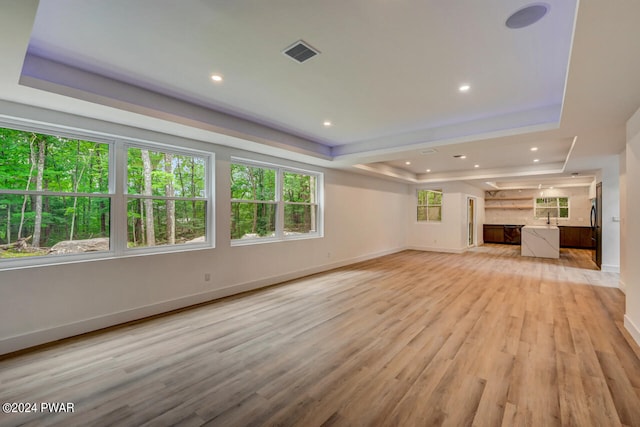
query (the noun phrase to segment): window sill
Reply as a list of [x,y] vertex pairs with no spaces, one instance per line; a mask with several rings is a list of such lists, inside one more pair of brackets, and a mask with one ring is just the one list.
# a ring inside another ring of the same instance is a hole
[[244,239],[239,239],[231,240],[231,247],[249,246],[250,245],[272,243],[292,241],[314,239],[321,238],[324,236],[319,233],[313,233],[315,234],[296,235],[288,236],[280,238],[276,237],[272,237]]
[[209,244],[196,244],[192,245],[179,245],[168,247],[143,248],[129,249],[124,253],[116,255],[115,251],[93,252],[80,254],[66,255],[39,256],[0,260],[0,271],[5,271],[32,268],[51,267],[63,265],[109,260],[114,260],[135,257],[154,255],[170,254],[174,254],[199,250],[214,249],[214,246]]

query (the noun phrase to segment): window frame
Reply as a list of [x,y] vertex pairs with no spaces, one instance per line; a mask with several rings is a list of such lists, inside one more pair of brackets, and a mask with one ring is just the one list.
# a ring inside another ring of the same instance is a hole
[[214,230],[215,226],[213,214],[215,201],[213,197],[213,179],[212,181],[214,158],[213,153],[156,143],[144,142],[137,142],[129,140],[122,140],[122,149],[124,156],[124,165],[128,165],[128,148],[144,149],[185,156],[202,157],[205,162],[204,168],[205,174],[204,179],[204,197],[173,197],[154,195],[130,194],[128,190],[128,168],[124,167],[124,174],[120,188],[122,192],[125,223],[124,232],[124,253],[160,253],[181,251],[174,248],[200,248],[204,244],[198,243],[178,243],[171,245],[161,245],[131,248],[128,247],[128,219],[126,211],[128,201],[132,199],[168,200],[181,201],[204,201],[206,206],[205,219],[205,247],[214,247]]
[[[570,215],[571,211],[570,204],[571,204],[569,196],[552,196],[548,197],[535,197],[533,202],[534,206],[534,219],[538,220],[547,219],[546,215],[542,216],[538,216],[538,210],[550,210],[555,209],[557,216],[551,216],[549,217],[561,221],[565,221],[570,219]],[[548,206],[540,207],[538,205],[538,199],[546,199],[548,200],[555,199],[556,203],[553,207]],[[567,212],[567,217],[560,217],[560,209],[565,209],[566,208]],[[566,207],[562,206],[560,204],[560,199],[566,199],[567,203]]]
[[[442,223],[443,211],[443,200],[444,194],[443,190],[439,189],[433,189],[421,188],[416,190],[416,204],[415,219],[417,223],[433,223],[435,224]],[[424,198],[427,202],[426,204],[420,204],[420,192],[425,192],[440,193],[440,204],[428,204],[428,196]],[[429,219],[428,213],[429,211],[429,207],[440,207],[440,219]],[[422,207],[426,208],[427,219],[420,220],[418,214],[418,210]]]
[[[20,268],[52,265],[153,254],[181,252],[213,248],[215,244],[215,217],[214,179],[215,153],[169,144],[137,139],[119,135],[109,135],[88,130],[63,127],[49,124],[2,118],[0,122],[0,127],[85,141],[107,144],[109,148],[108,193],[91,193],[26,190],[0,190],[0,194],[16,194],[20,195],[31,194],[45,197],[52,196],[101,198],[110,200],[109,219],[109,250],[105,251],[58,255],[40,255],[14,258],[0,259],[0,271]],[[177,154],[201,157],[205,159],[205,189],[206,211],[205,242],[133,248],[127,248],[127,200],[129,196],[127,190],[127,147],[144,148]],[[181,141],[178,136],[175,141]]]
[[[324,185],[324,174],[321,172],[248,159],[239,157],[232,156],[230,160],[230,165],[234,164],[249,167],[270,169],[275,170],[275,190],[274,201],[255,201],[244,199],[235,199],[230,197],[230,206],[234,203],[263,203],[274,204],[276,207],[275,230],[274,236],[270,237],[261,237],[241,239],[234,239],[230,237],[231,246],[242,246],[256,244],[298,240],[320,238],[324,237],[323,231],[324,215],[324,193],[323,189]],[[286,205],[316,205],[316,231],[312,232],[295,235],[286,235],[284,230],[285,208]],[[316,203],[290,202],[285,202],[283,197],[284,177],[285,172],[305,175],[314,176],[316,181],[315,189],[316,197]],[[231,167],[228,172],[231,173]]]

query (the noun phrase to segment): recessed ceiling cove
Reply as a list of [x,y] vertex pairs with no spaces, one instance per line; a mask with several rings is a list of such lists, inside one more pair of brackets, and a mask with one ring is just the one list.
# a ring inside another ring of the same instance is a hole
[[[549,0],[544,18],[514,31],[504,25],[507,18],[528,4],[520,1],[414,0],[399,2],[371,2],[367,0],[308,2],[294,0],[246,1],[108,0],[103,2],[40,0],[20,80],[23,85],[266,144],[304,148],[307,153],[337,159],[396,150],[417,149],[557,127],[561,113],[578,0]],[[282,53],[294,40],[309,40],[322,54],[297,65]],[[212,85],[210,74],[224,74],[224,84]],[[458,90],[461,81],[473,88],[463,94]],[[329,116],[334,124],[329,128],[322,123]]]

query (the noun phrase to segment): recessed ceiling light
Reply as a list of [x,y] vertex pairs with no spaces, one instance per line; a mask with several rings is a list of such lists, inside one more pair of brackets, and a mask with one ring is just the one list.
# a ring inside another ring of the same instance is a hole
[[406,161],[405,163],[406,165],[410,165],[412,163],[410,161]]
[[475,168],[479,168],[479,164],[475,164],[474,167]]
[[215,82],[221,82],[223,79],[221,75],[217,74],[213,74],[212,76],[211,74],[211,79]]
[[464,85],[459,86],[459,91],[462,92],[466,92],[470,90],[470,85],[466,84],[462,84]]
[[538,147],[532,147],[531,146],[530,151],[534,152],[538,150]]
[[550,6],[543,3],[535,3],[524,7],[515,12],[506,20],[505,24],[508,28],[515,29],[523,28],[531,25],[537,22],[541,19],[548,13]]
[[426,171],[427,173],[431,172],[431,169],[426,169]]
[[466,159],[466,155],[457,154],[459,155],[455,155],[452,157],[459,159]]
[[328,121],[324,121],[323,124],[325,127],[329,127],[332,126],[332,122],[327,120]]
[[534,159],[533,162],[535,163],[539,162],[539,159]]

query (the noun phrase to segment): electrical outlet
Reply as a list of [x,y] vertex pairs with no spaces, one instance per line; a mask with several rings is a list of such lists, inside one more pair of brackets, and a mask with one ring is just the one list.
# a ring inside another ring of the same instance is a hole
[[205,272],[204,277],[205,282],[209,282],[211,279],[211,275],[210,273],[206,273]]

